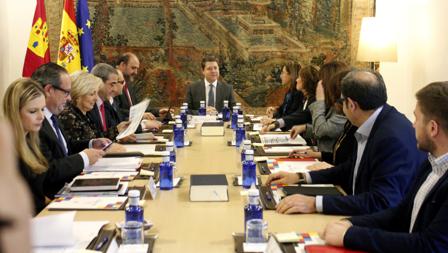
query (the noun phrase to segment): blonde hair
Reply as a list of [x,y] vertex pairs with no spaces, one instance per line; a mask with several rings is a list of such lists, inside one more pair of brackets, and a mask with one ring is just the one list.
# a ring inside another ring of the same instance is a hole
[[77,102],[79,99],[81,97],[89,94],[96,90],[97,92],[100,88],[102,84],[103,86],[103,81],[99,78],[89,73],[84,72],[82,73],[78,73],[75,75],[71,76],[72,82],[71,93],[71,97],[74,105],[76,106]]
[[30,167],[32,171],[38,174],[45,172],[48,168],[48,164],[47,161],[40,150],[39,143],[39,132],[30,132],[26,134],[21,120],[20,111],[27,103],[41,96],[45,96],[44,90],[37,82],[27,78],[21,78],[10,84],[5,93],[3,103],[3,109],[5,117],[11,122],[15,136],[16,151],[23,162]]

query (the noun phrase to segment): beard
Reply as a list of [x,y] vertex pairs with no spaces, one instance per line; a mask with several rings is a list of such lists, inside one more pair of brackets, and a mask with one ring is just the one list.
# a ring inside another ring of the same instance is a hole
[[420,150],[431,153],[431,152],[435,150],[435,145],[433,141],[429,139],[427,135],[425,134],[422,138],[418,138],[417,141],[417,146]]

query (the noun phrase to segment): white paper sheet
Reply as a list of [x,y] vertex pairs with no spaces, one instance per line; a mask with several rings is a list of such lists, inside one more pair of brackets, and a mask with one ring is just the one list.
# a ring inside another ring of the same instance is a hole
[[306,141],[299,135],[294,139],[291,139],[289,133],[285,134],[264,134],[260,135],[261,142],[264,144],[272,145],[273,144],[287,144],[302,145],[306,145]]
[[137,129],[150,102],[150,99],[146,99],[136,105],[131,106],[130,108],[129,117],[130,125],[116,137],[117,140],[121,139],[132,134],[134,134]]
[[68,212],[60,214],[41,217],[37,217],[31,220],[31,227],[32,243],[33,247],[58,246],[73,246],[75,243],[74,231],[73,229],[74,223],[74,219],[76,212]]
[[289,153],[293,151],[293,150],[300,149],[307,149],[310,147],[308,146],[270,146],[266,147],[267,146],[263,147],[265,153]]
[[119,197],[99,196],[101,197],[93,196],[84,197],[82,196],[75,196],[71,197],[63,197],[57,198],[48,205],[48,209],[59,209],[64,210],[62,209],[72,210],[76,209],[83,210],[95,210],[100,209],[109,210],[107,209],[114,210],[119,209],[123,204],[126,201],[127,197]]
[[143,159],[139,157],[108,157],[104,158],[100,158],[95,164],[89,166],[84,170],[89,172],[92,171],[136,171],[141,165],[143,161]]
[[[309,166],[317,162],[315,161],[278,161],[277,164],[279,166],[274,167],[274,169],[270,172],[275,173],[280,171],[284,171],[294,173],[303,172],[301,173],[308,172],[310,171],[306,168]],[[270,162],[269,160],[268,163]]]
[[128,152],[140,152],[144,154],[145,155],[162,155],[162,152],[166,152],[164,151],[156,151],[156,144],[150,144],[126,145],[126,144],[122,146],[124,146]]

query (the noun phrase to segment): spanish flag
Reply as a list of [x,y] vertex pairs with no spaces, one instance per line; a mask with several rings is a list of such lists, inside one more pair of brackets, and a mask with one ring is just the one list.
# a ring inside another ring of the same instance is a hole
[[76,24],[74,8],[74,4],[73,0],[64,0],[64,8],[62,17],[61,32],[60,37],[57,63],[66,69],[69,73],[73,73],[77,71],[81,70],[81,59],[79,46],[77,25]]
[[29,40],[22,73],[23,77],[30,77],[36,68],[45,63],[50,62],[50,58],[48,32],[48,28],[46,20],[46,14],[45,9],[44,0],[37,0],[37,3],[35,11]]

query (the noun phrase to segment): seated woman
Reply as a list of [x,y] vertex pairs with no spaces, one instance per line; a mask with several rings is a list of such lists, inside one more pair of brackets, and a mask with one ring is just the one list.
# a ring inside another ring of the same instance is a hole
[[[89,73],[82,72],[71,76],[72,80],[72,85],[71,94],[72,101],[68,103],[65,109],[58,117],[61,126],[64,130],[66,138],[75,141],[104,137],[103,133],[96,128],[94,122],[86,114],[93,109],[98,97],[99,90],[103,84],[101,79]],[[109,130],[110,135],[115,135],[119,131],[125,128],[121,125],[118,126]],[[118,151],[121,149],[114,143],[108,151]]]
[[297,125],[292,128],[291,137],[294,138],[299,134],[303,134],[306,139],[312,139],[316,141],[319,150],[325,152],[331,152],[334,144],[341,133],[347,120],[341,111],[335,110],[335,101],[339,98],[341,93],[340,82],[330,82],[330,80],[335,74],[348,68],[346,64],[337,61],[333,61],[325,64],[321,67],[319,72],[320,80],[317,87],[315,96],[316,100],[309,107],[312,118],[312,124],[303,124]]
[[[318,164],[312,165],[308,168],[312,170],[329,168],[340,164],[346,161],[353,153],[353,149],[356,141],[354,135],[358,127],[353,126],[350,121],[346,120],[342,131],[336,140],[333,146],[331,151],[327,152],[323,151],[318,152],[311,149],[305,150],[296,150],[291,153],[290,156],[297,157],[310,157],[317,158],[323,162]],[[345,70],[336,74],[328,81],[329,87],[338,87],[336,92],[340,93],[341,82],[344,77],[349,73],[349,70]],[[333,110],[338,113],[342,115],[342,110],[341,105],[337,99],[333,106]]]
[[280,128],[284,131],[288,130],[295,125],[302,124],[311,123],[311,115],[308,108],[309,104],[313,103],[315,99],[316,86],[319,80],[318,76],[318,72],[315,67],[311,66],[306,66],[300,70],[299,75],[296,81],[296,89],[303,94],[303,98],[301,102],[296,111],[288,115],[283,116],[277,119],[272,119],[268,121],[263,122],[263,127],[262,132],[265,132]]
[[[297,110],[303,99],[303,94],[296,89],[296,80],[302,65],[293,62],[287,64],[283,66],[282,71],[280,76],[282,84],[282,90],[286,91],[282,104],[278,107],[268,107],[266,112],[267,116],[263,120],[263,122],[269,119],[276,118],[280,118],[284,116],[288,115]],[[268,97],[268,103],[272,98],[272,96]],[[278,90],[274,93],[279,94]]]
[[33,196],[35,215],[45,207],[49,200],[44,193],[44,182],[47,178],[55,176],[54,180],[57,180],[57,174],[47,175],[48,164],[39,147],[39,131],[42,125],[44,119],[45,97],[44,92],[40,85],[31,79],[19,79],[11,84],[6,91],[3,102],[3,111],[6,118],[10,121],[14,131],[15,142],[15,146],[19,161],[19,169],[22,176],[27,182],[29,189]]

